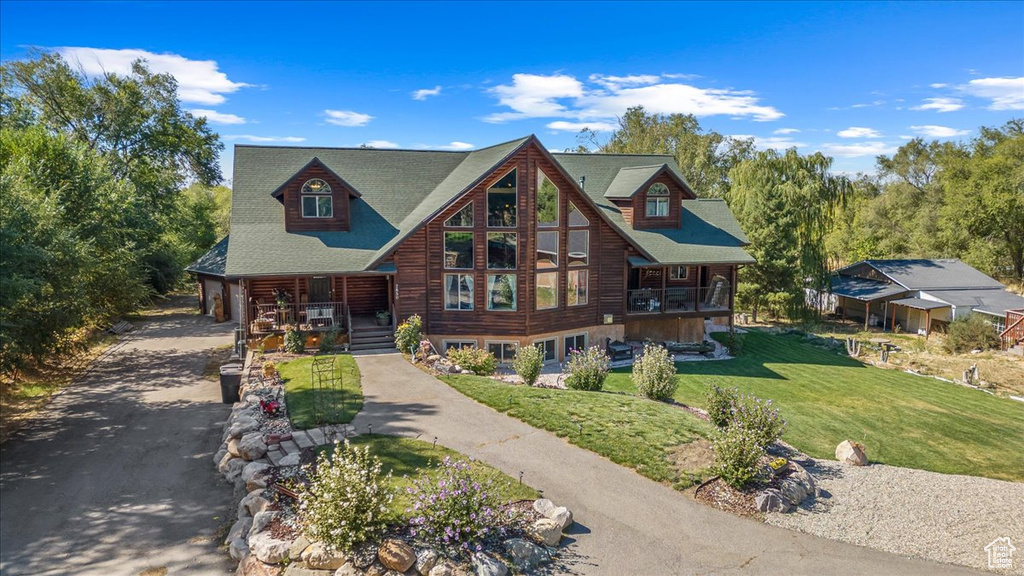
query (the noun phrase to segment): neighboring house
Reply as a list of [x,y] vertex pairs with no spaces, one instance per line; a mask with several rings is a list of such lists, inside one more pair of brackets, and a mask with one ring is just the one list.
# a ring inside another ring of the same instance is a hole
[[[395,324],[416,313],[422,317],[424,333],[438,350],[471,345],[491,350],[502,362],[510,359],[518,345],[541,344],[549,361],[562,360],[568,350],[622,338],[691,341],[703,338],[705,317],[731,324],[737,267],[754,261],[742,248],[749,243],[723,200],[697,199],[669,155],[552,154],[532,136],[470,152],[240,146],[235,148],[230,242],[222,241],[227,254],[219,276],[200,261],[190,268],[206,281],[205,294],[223,280],[223,293],[246,303],[244,325],[251,340],[295,324],[312,330],[350,329],[353,349],[389,344]],[[374,315],[391,314],[386,327],[374,327]]]
[[1008,291],[1004,285],[974,268],[956,259],[906,259],[902,260],[865,260],[840,269],[832,276],[831,287],[836,312],[844,317],[864,321],[865,327],[898,325],[905,331],[926,335],[934,329],[941,329],[954,319],[974,313],[983,314],[1000,333],[1013,323],[1019,311],[1024,311],[1024,298]]

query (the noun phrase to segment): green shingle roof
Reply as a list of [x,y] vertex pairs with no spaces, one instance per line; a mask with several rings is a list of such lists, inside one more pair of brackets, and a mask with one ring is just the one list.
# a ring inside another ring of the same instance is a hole
[[225,236],[206,253],[186,268],[186,271],[194,273],[223,277],[225,274],[226,261],[229,241],[229,236]]
[[[236,146],[231,223],[231,240],[223,271],[227,276],[252,276],[343,273],[374,270],[401,242],[535,138],[527,137],[470,152],[461,152],[333,148]],[[604,195],[624,167],[628,170],[617,190],[640,176],[650,168],[650,173],[637,186],[666,167],[682,180],[671,156],[651,155],[555,154],[555,158],[575,180],[586,175],[586,192],[611,223],[655,260],[668,264],[753,262],[741,247],[747,240],[723,201],[684,200],[682,230],[635,230],[627,226],[617,208]],[[361,193],[359,198],[350,198],[351,230],[347,232],[286,232],[283,205],[271,194],[315,158]]]
[[620,169],[608,187],[604,194],[605,198],[622,199],[627,199],[632,197],[646,182],[652,178],[663,169],[667,169],[667,164],[632,167],[625,167]]

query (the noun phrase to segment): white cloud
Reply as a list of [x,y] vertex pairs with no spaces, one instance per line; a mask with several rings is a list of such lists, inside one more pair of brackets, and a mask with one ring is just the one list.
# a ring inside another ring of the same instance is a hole
[[801,131],[799,129],[791,128],[784,128],[773,131],[773,134],[780,135],[784,135],[798,133]]
[[353,127],[364,126],[375,117],[367,114],[350,111],[334,110],[328,109],[323,112],[327,116],[326,120],[328,123],[340,126]]
[[372,140],[362,144],[363,146],[371,148],[389,149],[399,148],[399,144],[391,141],[383,140]]
[[454,141],[446,145],[440,146],[439,145],[438,149],[445,150],[453,150],[457,151],[468,150],[472,149],[475,147],[473,144],[464,142]]
[[860,103],[854,104],[850,107],[855,109],[862,108],[880,106],[886,102],[883,100],[875,100],[869,103]]
[[177,94],[182,101],[210,105],[222,104],[226,99],[224,95],[252,85],[229,80],[226,74],[220,71],[217,62],[213,60],[191,60],[180,55],[171,53],[158,54],[139,49],[106,49],[82,47],[59,47],[54,50],[73,66],[80,67],[87,75],[94,76],[110,73],[121,75],[130,74],[132,62],[141,59],[146,60],[151,71],[158,73],[167,73],[173,76],[178,84]]
[[753,140],[755,147],[763,150],[768,149],[784,150],[795,147],[798,148],[807,147],[806,143],[794,140],[792,138],[783,136],[762,137],[746,134],[734,134],[729,137],[738,140]]
[[217,124],[246,124],[246,119],[234,114],[224,113],[208,109],[193,109],[188,111],[195,116],[200,117],[205,117],[209,122]]
[[837,136],[844,138],[878,138],[882,135],[877,131],[873,129],[865,127],[849,127],[849,128],[836,132]]
[[850,158],[866,156],[874,156],[893,153],[897,150],[896,146],[891,145],[878,141],[844,144],[827,143],[822,145],[821,150],[828,155],[846,158]]
[[617,124],[608,122],[585,122],[555,121],[547,124],[546,128],[557,131],[578,132],[586,128],[598,132],[609,132],[617,130],[619,126]]
[[262,136],[243,134],[239,135],[225,135],[221,137],[226,140],[244,140],[257,143],[272,143],[276,142],[295,143],[303,142],[307,139],[303,137],[286,136],[288,137]]
[[592,75],[588,78],[589,86],[572,76],[561,74],[546,75],[514,74],[512,83],[496,86],[488,91],[497,96],[499,104],[512,110],[485,116],[484,121],[495,123],[528,118],[560,118],[568,120],[612,122],[630,107],[643,106],[648,112],[663,114],[681,113],[699,116],[723,115],[765,121],[781,118],[784,114],[773,107],[761,105],[752,91],[703,88],[676,82],[664,82],[661,77],[650,75],[616,76]]
[[989,99],[993,102],[987,107],[991,110],[1024,110],[1024,77],[1011,78],[1005,77],[1001,78],[983,78],[971,80],[968,84],[960,87],[963,92],[976,97]]
[[424,100],[428,97],[432,96],[436,96],[440,94],[442,90],[442,86],[438,85],[431,89],[421,89],[417,90],[412,93],[412,98],[415,100]]
[[959,110],[964,107],[963,101],[957,98],[938,97],[934,98],[926,98],[924,103],[919,106],[911,108],[913,110],[919,110],[923,111],[930,110],[934,110],[938,112],[950,112]]
[[970,130],[963,130],[937,125],[923,125],[919,126],[910,126],[910,129],[923,136],[935,138],[950,138],[958,136],[962,136],[970,133]]
[[949,85],[948,84],[942,83],[933,83],[929,85],[931,88],[938,89],[945,88]]

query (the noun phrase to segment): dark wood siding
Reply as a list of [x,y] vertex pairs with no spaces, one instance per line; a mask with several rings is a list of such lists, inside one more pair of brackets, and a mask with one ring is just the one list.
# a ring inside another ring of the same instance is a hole
[[[349,231],[349,197],[352,192],[327,170],[320,166],[315,164],[310,166],[295,176],[284,189],[282,198],[285,210],[285,224],[287,232],[320,231]],[[318,178],[327,182],[330,186],[332,191],[331,196],[333,200],[333,218],[303,218],[301,202],[301,186],[311,178]]]
[[353,277],[347,278],[347,290],[349,311],[354,315],[372,314],[389,309],[388,288],[388,280],[386,276],[375,276]]
[[[634,229],[678,228],[680,223],[681,199],[691,197],[667,172],[662,172],[641,190],[634,195],[630,220]],[[669,189],[669,215],[665,217],[647,217],[646,212],[647,189],[655,183],[664,183]]]

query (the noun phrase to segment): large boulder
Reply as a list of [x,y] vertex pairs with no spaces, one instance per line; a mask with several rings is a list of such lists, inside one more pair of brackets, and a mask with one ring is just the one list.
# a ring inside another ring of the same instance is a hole
[[264,563],[257,559],[254,555],[250,554],[240,562],[236,571],[236,576],[281,576],[284,567],[277,565]]
[[273,537],[269,531],[262,531],[250,537],[248,545],[252,554],[256,556],[260,561],[271,564],[281,563],[288,558],[288,552],[292,544],[292,540],[284,540]]
[[519,571],[528,571],[537,566],[550,562],[551,558],[547,550],[525,539],[519,538],[515,538],[504,541],[503,545],[507,554],[515,566]]
[[348,559],[345,554],[332,550],[322,543],[314,542],[305,549],[301,556],[302,561],[310,568],[321,570],[336,570],[345,564]]
[[505,576],[509,573],[506,565],[489,555],[482,552],[476,552],[472,558],[472,563],[474,570],[476,576]]
[[380,547],[377,554],[379,560],[386,568],[400,572],[405,572],[415,564],[417,557],[414,549],[409,545],[403,541],[392,539],[387,539]]
[[222,474],[226,474],[228,471],[230,463],[233,460],[238,459],[238,457],[229,451],[225,451],[222,456],[217,465],[217,470]]
[[228,463],[226,472],[223,473],[225,477],[230,483],[240,479],[242,471],[247,463],[247,461],[240,458],[232,458]]
[[427,576],[454,576],[454,571],[452,567],[446,562],[442,562],[442,563],[435,565],[429,572]]
[[297,558],[301,558],[305,551],[311,544],[307,538],[301,535],[293,541],[292,546],[289,551],[289,558],[295,559]]
[[357,568],[364,569],[368,568],[377,558],[378,549],[376,545],[365,543],[355,548],[354,552],[353,550],[352,561]]
[[786,500],[794,506],[799,506],[808,496],[817,496],[818,491],[813,477],[802,467],[794,462],[789,462],[787,465],[789,474],[779,483],[779,491]]
[[244,540],[252,526],[252,518],[247,517],[238,520],[233,524],[229,531],[225,540],[225,544],[230,544],[233,540],[240,539]]
[[554,546],[558,544],[561,538],[561,525],[553,519],[543,518],[536,521],[528,527],[526,531],[528,536],[538,542],[547,546]]
[[241,438],[245,434],[255,431],[259,429],[259,424],[254,418],[243,416],[235,419],[228,429],[226,434],[229,439]]
[[415,566],[416,571],[423,576],[427,576],[436,565],[440,557],[438,553],[435,550],[427,548],[417,552]]
[[837,446],[835,453],[836,459],[845,464],[856,466],[865,466],[869,463],[863,446],[855,442],[845,440]]
[[263,462],[249,462],[243,469],[241,475],[241,479],[246,485],[247,492],[251,492],[258,489],[266,488],[267,484],[266,480],[266,476],[271,469],[271,465]]
[[225,447],[228,453],[232,456],[237,458],[242,456],[239,449],[240,438],[230,438],[227,443]]
[[551,510],[544,516],[559,523],[561,531],[564,531],[574,523],[572,512],[565,507],[558,507]]
[[539,514],[545,517],[549,517],[549,513],[556,508],[556,507],[552,501],[546,498],[542,498],[537,500],[533,504],[533,509]]
[[264,491],[260,488],[249,493],[239,501],[238,516],[240,519],[246,516],[250,516],[254,517],[259,513],[267,510],[271,503],[268,499],[263,496]]
[[767,489],[754,498],[759,511],[764,512],[788,512],[792,509],[789,503],[779,490],[773,489]]
[[249,432],[240,438],[237,448],[240,456],[246,460],[252,461],[261,458],[266,454],[267,446],[264,441],[261,433],[257,432]]
[[245,538],[238,538],[231,540],[228,544],[228,552],[230,557],[235,560],[240,561],[250,554],[250,550],[247,542]]

